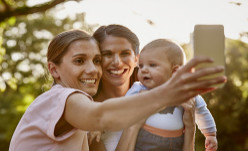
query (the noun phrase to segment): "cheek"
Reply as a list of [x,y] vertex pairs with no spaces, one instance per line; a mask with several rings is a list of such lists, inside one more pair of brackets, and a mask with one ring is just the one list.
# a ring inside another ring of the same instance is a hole
[[142,75],[140,71],[141,70],[138,70],[137,77],[139,81],[142,80],[141,75]]
[[100,66],[97,67],[99,76],[101,79],[102,73],[102,67]]
[[106,57],[102,57],[101,65],[104,70],[104,66],[105,68],[109,63],[110,61],[111,63],[111,59]]
[[131,66],[131,68],[137,67],[136,66],[136,64],[135,57],[125,57],[127,58],[123,58],[123,62],[124,62],[130,66]]
[[160,70],[160,72],[157,72],[157,78],[155,78],[159,81],[161,82],[159,83],[163,83],[167,81],[168,81],[171,76],[171,72],[170,74],[169,71],[164,71]]

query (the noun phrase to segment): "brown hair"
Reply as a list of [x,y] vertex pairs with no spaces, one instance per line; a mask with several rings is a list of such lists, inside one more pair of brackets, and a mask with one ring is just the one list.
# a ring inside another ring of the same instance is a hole
[[97,29],[94,33],[93,36],[99,43],[100,44],[104,41],[106,37],[111,35],[112,36],[124,38],[128,40],[131,44],[134,51],[136,55],[139,54],[139,47],[140,43],[138,38],[131,30],[124,26],[115,24],[113,24],[106,26],[102,26]]
[[152,41],[146,45],[144,47],[141,52],[146,51],[152,51],[156,49],[157,48],[161,48],[167,54],[167,58],[172,65],[180,65],[180,66],[185,64],[185,54],[183,48],[179,45],[174,42],[167,39],[157,39]]
[[[47,61],[50,61],[56,64],[60,64],[63,57],[66,53],[68,51],[67,47],[68,48],[72,42],[79,40],[88,40],[95,39],[87,33],[81,30],[68,30],[70,31],[66,31],[59,34],[53,38],[48,47],[47,57]],[[96,42],[97,44],[97,41]]]

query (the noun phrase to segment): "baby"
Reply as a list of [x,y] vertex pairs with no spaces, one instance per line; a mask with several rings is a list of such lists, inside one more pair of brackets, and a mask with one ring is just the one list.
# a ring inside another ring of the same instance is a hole
[[[180,66],[184,65],[186,61],[184,52],[182,48],[174,42],[164,39],[158,39],[151,42],[144,47],[141,52],[139,59],[139,65],[138,78],[140,82],[135,82],[126,95],[127,96],[139,93],[142,91],[151,89],[156,87],[167,81],[172,75]],[[174,151],[183,149],[184,133],[184,126],[182,118],[183,114],[183,108],[179,106],[170,106],[159,112],[149,117],[146,121],[144,126],[140,130],[137,139],[135,147],[135,151],[150,150],[163,151],[168,150],[172,150]],[[203,98],[199,95],[194,98],[196,103],[196,122],[198,127],[206,138],[205,143],[205,147],[207,151],[213,151],[217,150],[216,126],[213,118],[211,114],[207,108],[206,104]]]

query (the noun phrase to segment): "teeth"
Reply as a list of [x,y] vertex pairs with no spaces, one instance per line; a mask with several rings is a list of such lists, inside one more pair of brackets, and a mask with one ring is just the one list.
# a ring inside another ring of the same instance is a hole
[[118,75],[123,73],[125,71],[123,70],[111,70],[110,72],[111,74],[115,74]]
[[94,84],[96,80],[94,79],[90,80],[82,80],[80,81],[84,84]]

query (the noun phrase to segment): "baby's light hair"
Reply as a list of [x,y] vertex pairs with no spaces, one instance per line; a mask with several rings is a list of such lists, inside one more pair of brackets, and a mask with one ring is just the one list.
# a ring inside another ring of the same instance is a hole
[[170,40],[166,39],[157,39],[152,41],[146,45],[144,47],[141,51],[141,55],[143,51],[153,51],[158,48],[161,48],[166,53],[167,57],[167,58],[171,64],[172,65],[179,65],[181,66],[185,64],[186,62],[186,57],[183,48],[178,44]]

